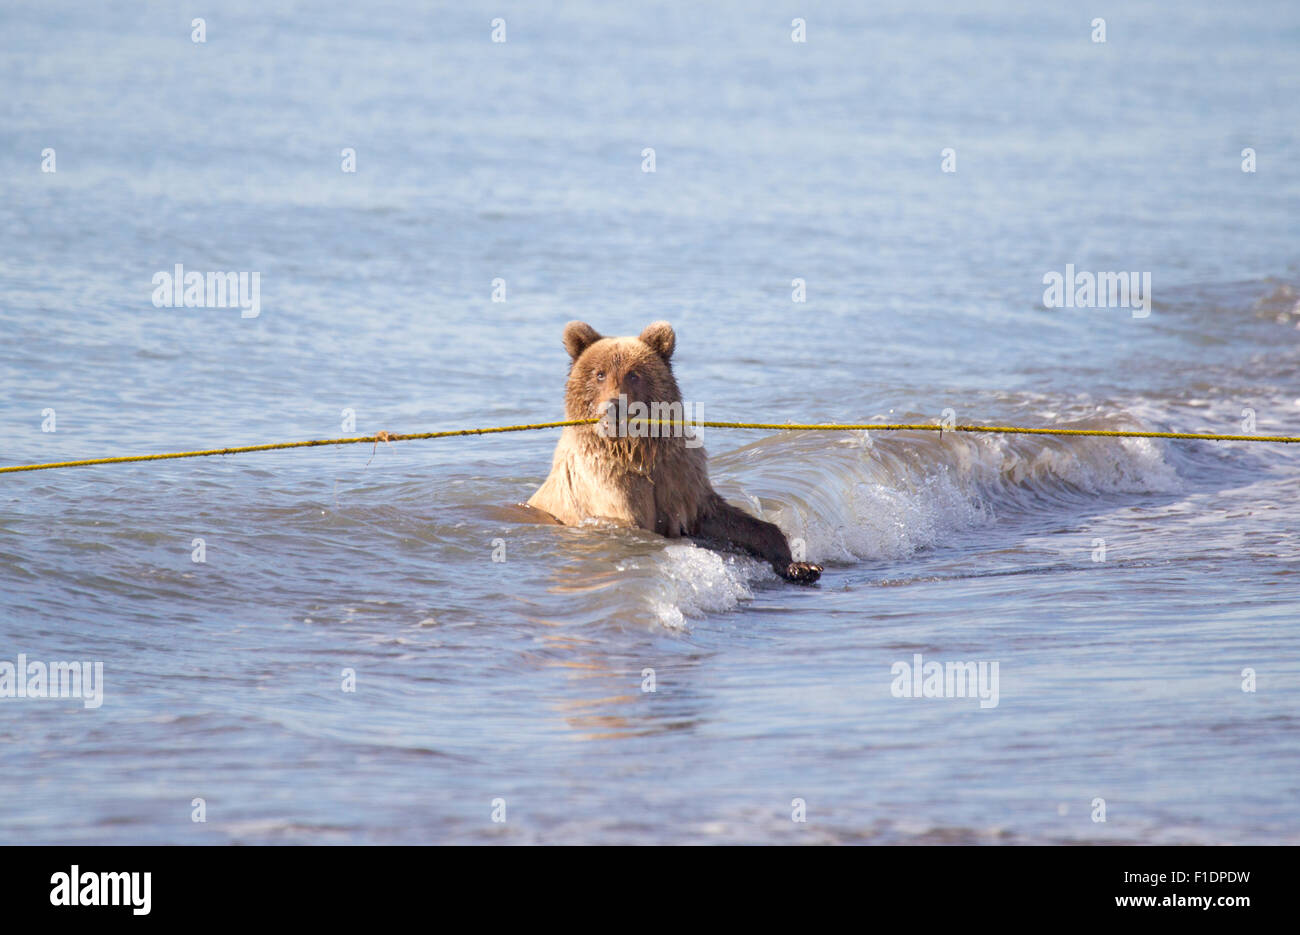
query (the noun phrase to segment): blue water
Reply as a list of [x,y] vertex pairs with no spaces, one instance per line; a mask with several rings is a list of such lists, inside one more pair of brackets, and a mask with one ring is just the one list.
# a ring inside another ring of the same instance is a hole
[[[961,421],[1239,432],[1300,434],[1299,11],[1293,3],[1129,3],[1101,10],[1018,3],[595,4],[215,3],[196,13],[159,4],[6,3],[0,18],[0,464],[562,418],[565,321],[627,335],[662,317],[677,328],[677,381],[711,420]],[[758,563],[626,530],[533,526],[515,509],[545,477],[556,435],[548,432],[0,475],[0,660],[102,660],[104,701],[0,698],[0,841],[7,843],[690,843],[1295,843],[1300,840],[1300,453],[1277,445],[884,434],[712,432],[705,434],[715,486],[798,536],[827,571],[816,588],[788,587]],[[1044,309],[1042,277],[1066,267],[1151,272],[1154,304],[1144,320],[1121,308]],[[261,310],[155,307],[152,275],[184,268],[260,272]],[[999,702],[893,697],[891,665],[924,660],[999,662]],[[207,42],[191,42],[192,16],[206,17]],[[1107,42],[1092,42],[1092,17],[1107,17]],[[807,19],[807,43],[790,40],[794,15]]]

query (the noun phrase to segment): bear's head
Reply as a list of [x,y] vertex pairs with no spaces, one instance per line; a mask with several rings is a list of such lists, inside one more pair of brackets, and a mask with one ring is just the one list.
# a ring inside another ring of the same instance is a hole
[[585,322],[572,321],[564,328],[563,341],[571,359],[565,402],[566,414],[569,419],[598,418],[605,414],[610,403],[620,404],[621,398],[628,404],[680,403],[680,393],[671,369],[670,360],[675,347],[675,336],[671,326],[663,320],[650,324],[637,337],[603,337]]

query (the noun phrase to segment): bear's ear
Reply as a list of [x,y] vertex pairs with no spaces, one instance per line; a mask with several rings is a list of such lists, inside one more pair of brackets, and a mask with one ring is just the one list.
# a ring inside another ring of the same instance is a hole
[[675,349],[675,334],[670,324],[665,321],[657,321],[646,327],[640,335],[639,339],[654,350],[666,361],[670,359]]
[[574,361],[592,344],[602,338],[590,325],[580,321],[570,321],[565,327],[563,334],[563,344]]

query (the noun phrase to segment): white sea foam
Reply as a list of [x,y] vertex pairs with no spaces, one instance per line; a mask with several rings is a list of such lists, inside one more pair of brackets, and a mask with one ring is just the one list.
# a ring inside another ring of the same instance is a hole
[[746,557],[720,553],[689,543],[672,543],[664,548],[661,558],[658,593],[651,599],[658,620],[667,628],[684,629],[686,617],[699,617],[706,613],[730,610],[753,597],[749,584],[765,572],[765,565]]
[[[942,437],[915,433],[839,436],[811,433],[770,437],[715,459],[712,471],[723,493],[780,526],[790,538],[804,540],[807,560],[833,564],[899,558],[939,545],[956,532],[998,521],[1000,517],[1108,495],[1176,490],[1180,483],[1176,470],[1164,459],[1164,442],[1146,439],[992,436],[947,433]],[[676,543],[664,547],[658,592],[651,598],[657,617],[668,627],[683,628],[690,617],[732,609],[751,597],[753,584],[776,576],[761,562]],[[739,486],[725,482],[732,471],[753,479]],[[1069,427],[1104,427],[1078,422]]]

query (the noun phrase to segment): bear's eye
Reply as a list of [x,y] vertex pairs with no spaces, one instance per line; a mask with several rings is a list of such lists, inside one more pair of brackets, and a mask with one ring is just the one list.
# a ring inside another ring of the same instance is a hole
[[626,374],[626,380],[631,383],[636,383],[640,380],[640,376],[637,372],[633,371]]
[[605,371],[601,370],[595,372],[595,378],[597,382],[604,382],[606,375]]

